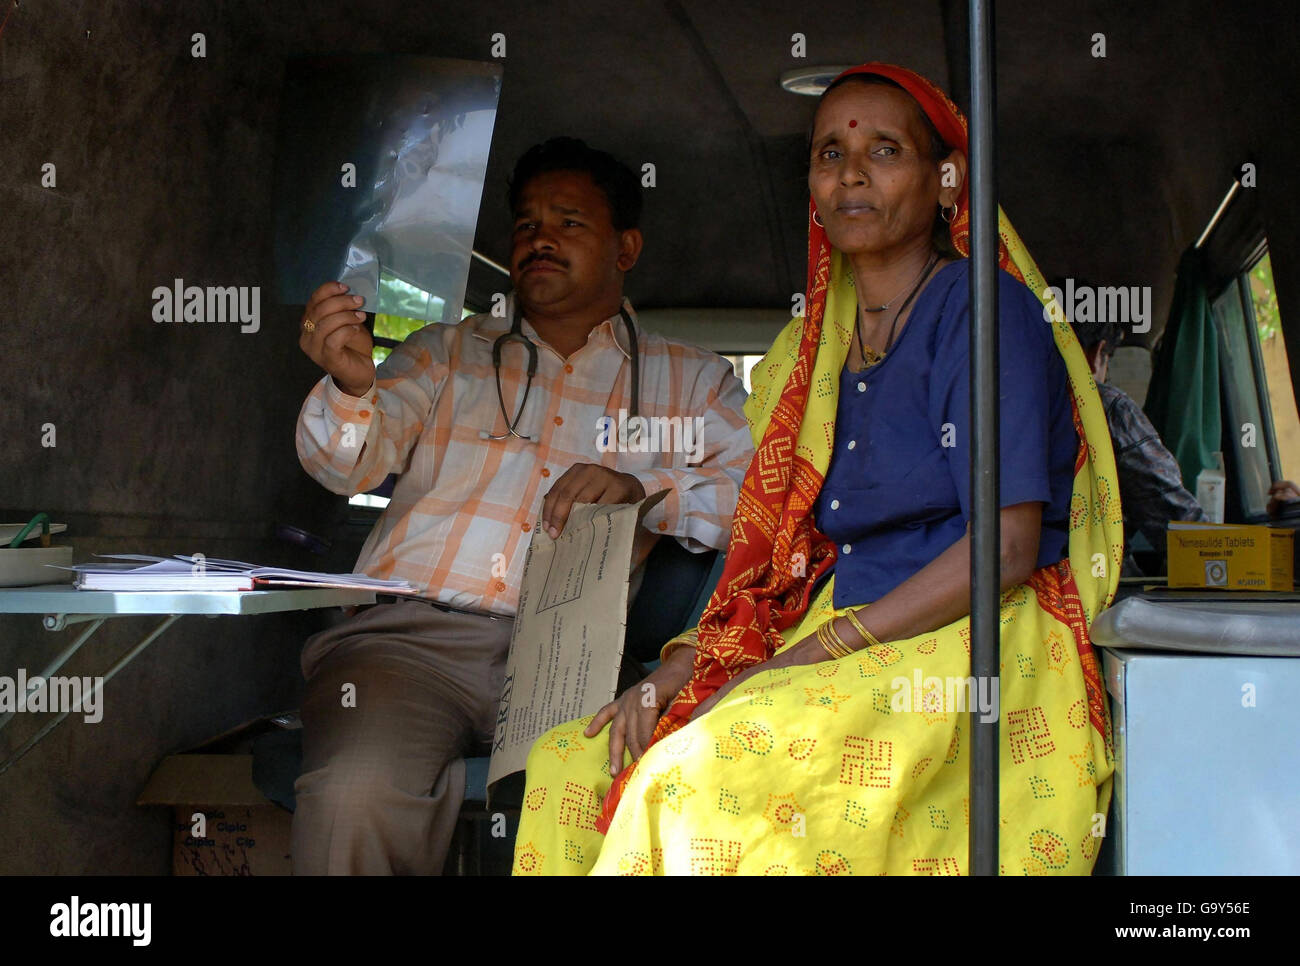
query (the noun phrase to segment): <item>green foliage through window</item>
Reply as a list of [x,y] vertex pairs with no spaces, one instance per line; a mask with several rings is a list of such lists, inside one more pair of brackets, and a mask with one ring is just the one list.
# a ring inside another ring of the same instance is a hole
[[1249,272],[1250,286],[1259,339],[1263,342],[1280,334],[1281,328],[1279,308],[1273,278],[1270,256],[1266,253]]
[[[375,314],[375,335],[391,339],[399,343],[412,333],[428,324],[422,320],[385,314]],[[391,351],[390,347],[376,344],[373,348],[372,356],[376,364],[383,361]]]

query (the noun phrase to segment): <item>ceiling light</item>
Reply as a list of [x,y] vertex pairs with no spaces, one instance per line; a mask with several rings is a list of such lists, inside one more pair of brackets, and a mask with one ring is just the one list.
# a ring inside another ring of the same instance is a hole
[[787,91],[792,93],[813,96],[820,96],[833,79],[848,68],[848,64],[844,66],[817,66],[803,67],[784,72],[780,78],[780,85]]

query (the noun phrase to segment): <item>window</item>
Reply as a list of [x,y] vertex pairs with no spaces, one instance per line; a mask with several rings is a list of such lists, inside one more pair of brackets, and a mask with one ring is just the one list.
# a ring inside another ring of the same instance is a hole
[[[377,364],[385,360],[392,350],[413,332],[431,323],[425,320],[444,321],[445,300],[410,284],[385,271],[381,271],[380,284],[382,304],[397,304],[399,310],[393,313],[375,315],[373,359]],[[471,308],[462,308],[461,319],[475,313]]]
[[736,374],[742,381],[747,392],[752,391],[751,382],[751,372],[755,365],[763,358],[763,354],[723,354],[725,358],[731,363]]
[[1260,348],[1265,387],[1272,414],[1279,459],[1277,470],[1279,478],[1293,479],[1300,471],[1300,415],[1297,410],[1290,365],[1283,335],[1278,302],[1274,286],[1270,257],[1267,253],[1248,271],[1251,296]]
[[1220,335],[1225,437],[1232,441],[1232,454],[1225,454],[1229,473],[1235,477],[1242,512],[1247,520],[1266,519],[1267,491],[1273,480],[1285,478],[1286,469],[1300,469],[1300,420],[1297,416],[1288,360],[1281,333],[1280,315],[1272,278],[1271,264],[1265,247],[1261,246],[1244,271],[1231,280],[1213,301],[1213,312]]

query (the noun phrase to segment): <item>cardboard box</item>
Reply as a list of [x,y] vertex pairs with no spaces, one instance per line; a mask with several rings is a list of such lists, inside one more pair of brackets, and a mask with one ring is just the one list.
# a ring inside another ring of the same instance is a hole
[[1169,587],[1291,591],[1293,587],[1293,553],[1294,531],[1265,526],[1172,522],[1167,532],[1168,580]]
[[290,843],[291,811],[267,799],[253,781],[253,757],[249,749],[253,737],[283,723],[274,718],[253,721],[204,743],[196,752],[168,756],[160,763],[137,800],[140,806],[170,806],[173,811],[173,874],[186,876],[291,875]]

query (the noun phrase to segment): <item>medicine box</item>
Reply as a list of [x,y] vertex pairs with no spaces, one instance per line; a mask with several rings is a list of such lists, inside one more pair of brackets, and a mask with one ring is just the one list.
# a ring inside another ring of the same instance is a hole
[[1170,522],[1167,534],[1168,564],[1168,585],[1175,588],[1216,588],[1228,590],[1289,591],[1293,588],[1293,553],[1294,531],[1257,525]]

